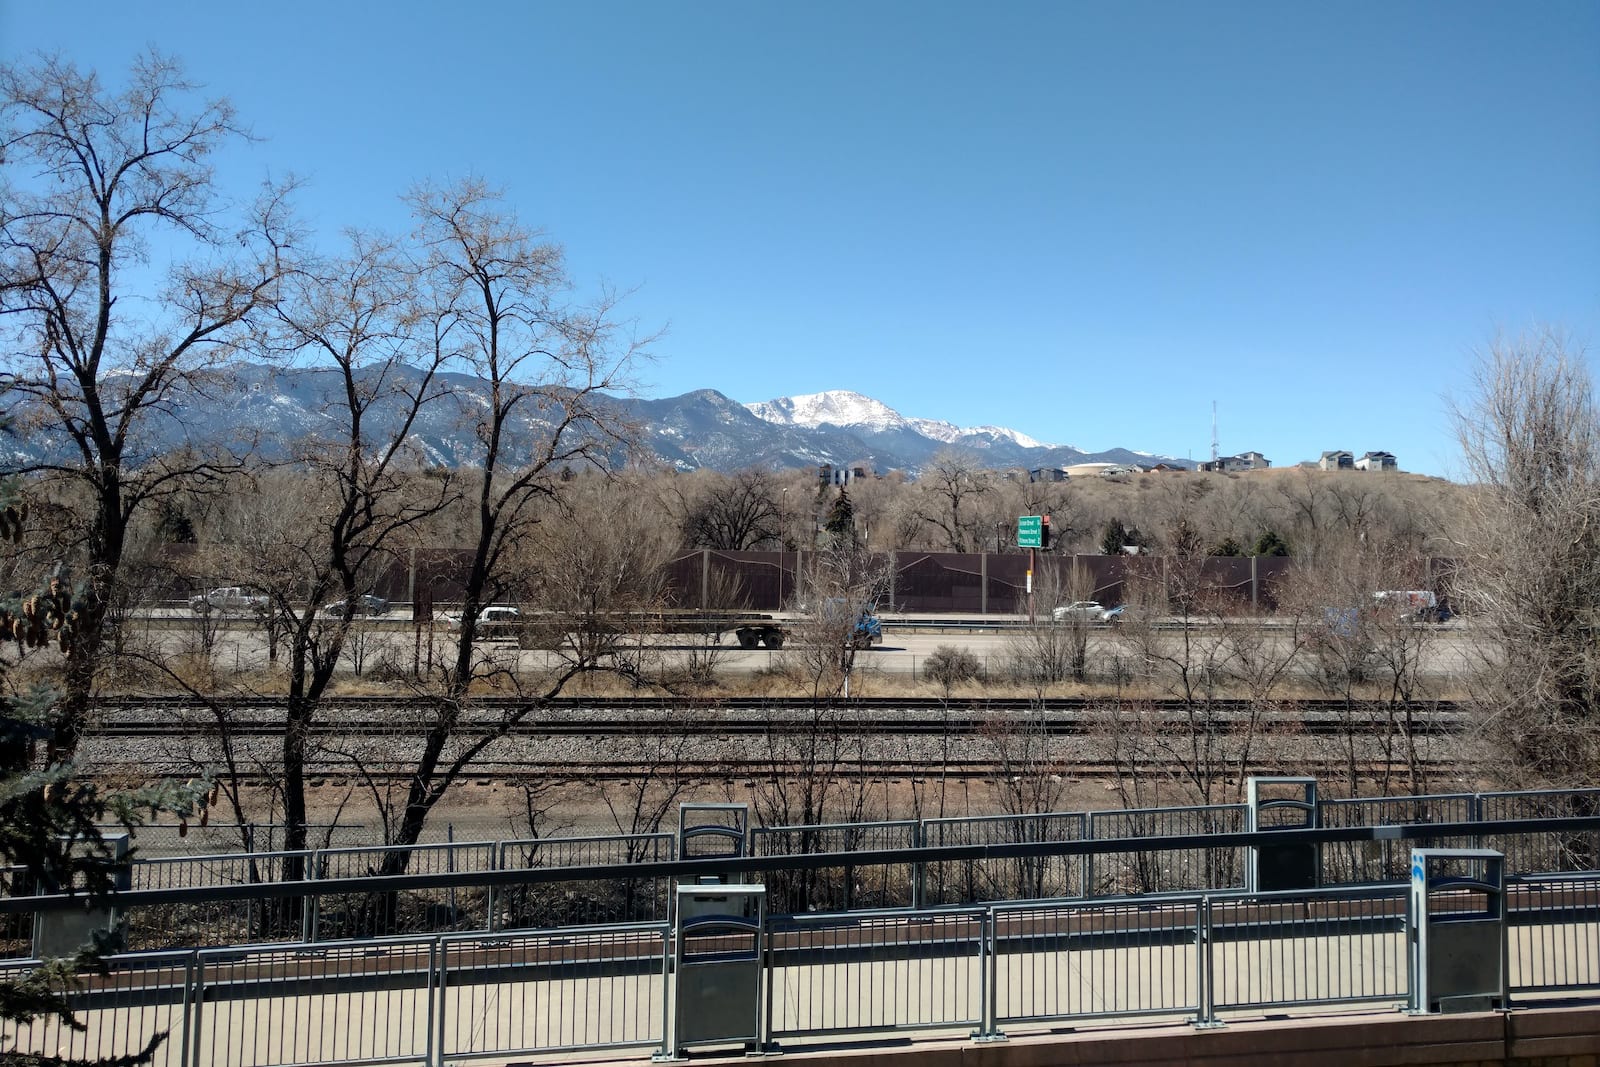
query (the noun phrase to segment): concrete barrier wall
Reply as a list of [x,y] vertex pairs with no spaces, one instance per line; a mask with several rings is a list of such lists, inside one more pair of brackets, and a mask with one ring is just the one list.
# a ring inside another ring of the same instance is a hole
[[[832,1067],[1136,1067],[1163,1065],[1190,1067],[1236,1067],[1241,1064],[1280,1067],[1490,1067],[1600,1067],[1600,1006],[1577,1008],[1522,1010],[1516,1012],[1418,1017],[1380,1015],[1238,1023],[1215,1029],[1194,1029],[1186,1025],[1124,1030],[1109,1034],[1028,1036],[995,1043],[932,1040],[890,1049],[799,1053],[783,1056],[783,1062],[826,1062]],[[696,1062],[700,1063],[748,1063],[743,1057]]]

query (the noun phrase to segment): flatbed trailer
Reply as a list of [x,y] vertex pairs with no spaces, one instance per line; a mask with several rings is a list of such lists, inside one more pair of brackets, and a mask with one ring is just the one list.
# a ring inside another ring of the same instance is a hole
[[[724,634],[732,633],[741,649],[781,649],[790,635],[790,623],[770,614],[747,612],[615,612],[573,617],[524,615],[514,623],[498,624],[486,639],[514,639],[525,649],[551,649],[574,637],[604,640],[625,634],[692,634],[709,636],[714,644],[720,644]],[[882,625],[876,616],[864,612],[853,627],[851,641],[856,648],[868,648],[883,641]]]
[[515,626],[515,635],[521,647],[533,649],[553,647],[564,638],[572,634],[617,635],[628,633],[694,634],[711,636],[717,644],[725,633],[733,633],[741,648],[781,648],[788,634],[786,624],[771,614],[724,612],[708,613],[693,612],[631,613],[620,612],[557,620],[536,618],[520,620]]

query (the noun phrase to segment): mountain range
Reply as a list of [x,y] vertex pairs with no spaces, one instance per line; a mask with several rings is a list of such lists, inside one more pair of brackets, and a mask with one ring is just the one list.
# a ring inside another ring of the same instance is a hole
[[[1042,443],[1014,430],[995,426],[961,428],[946,421],[906,417],[876,400],[854,392],[830,391],[744,404],[710,388],[662,399],[606,397],[602,400],[638,428],[643,447],[664,463],[681,470],[708,468],[725,472],[749,466],[786,469],[827,464],[902,470],[913,477],[941,451],[954,448],[971,454],[985,468],[1058,467],[1087,462],[1193,465],[1184,460],[1120,448],[1098,451]],[[214,442],[276,458],[288,455],[293,442],[311,437],[330,422],[327,412],[339,394],[339,379],[331,370],[235,365],[228,381],[184,394],[145,427],[133,453],[154,454],[187,444],[201,446]],[[413,427],[412,442],[429,463],[452,466],[470,462],[474,451],[473,428],[487,401],[487,383],[467,374],[446,375],[447,398],[424,412]],[[19,465],[61,453],[64,440],[44,428],[11,439],[8,460]],[[548,412],[530,406],[512,429],[512,448],[532,442]],[[398,412],[379,407],[368,414],[368,426],[376,440],[389,433]],[[19,427],[30,425],[23,407],[12,407]]]

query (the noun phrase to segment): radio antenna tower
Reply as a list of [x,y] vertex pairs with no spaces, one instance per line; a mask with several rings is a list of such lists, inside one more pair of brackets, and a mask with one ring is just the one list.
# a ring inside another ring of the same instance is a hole
[[1211,447],[1211,461],[1214,467],[1219,458],[1219,446],[1217,424],[1217,403],[1214,399],[1213,404],[1213,421]]

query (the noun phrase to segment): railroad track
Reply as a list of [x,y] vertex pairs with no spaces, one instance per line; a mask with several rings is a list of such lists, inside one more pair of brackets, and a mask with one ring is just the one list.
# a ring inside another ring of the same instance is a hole
[[[561,697],[540,703],[540,711],[680,712],[713,709],[730,711],[809,710],[814,707],[849,708],[876,715],[885,710],[899,709],[938,712],[998,713],[1028,711],[1081,711],[1111,707],[1133,707],[1175,711],[1191,706],[1181,699],[1143,699],[1108,697],[1062,697],[1046,699],[998,698],[857,697],[845,700],[819,702],[809,698],[765,697],[732,697],[718,698],[646,696],[642,697]],[[286,697],[274,695],[201,699],[183,696],[101,696],[97,705],[109,716],[168,710],[282,710]],[[1309,698],[1264,702],[1227,698],[1194,705],[1222,711],[1244,712],[1259,707],[1332,713],[1387,704],[1330,698]],[[436,703],[430,699],[387,695],[325,696],[319,705],[323,713],[360,710],[426,709]],[[526,698],[490,695],[473,697],[469,709],[498,714],[532,705]],[[1455,701],[1417,701],[1392,705],[1395,710],[1426,711],[1460,711],[1461,705]]]
[[[557,763],[479,763],[458,781],[480,785],[516,785],[526,782],[565,784],[624,781],[663,777],[661,768],[641,768],[638,764],[598,761],[564,761]],[[978,780],[994,779],[1002,771],[994,761],[954,761],[937,763],[926,761],[872,760],[843,762],[826,770],[836,777],[885,783]],[[673,780],[710,785],[732,781],[802,780],[819,772],[814,764],[741,760],[706,765],[672,772]],[[1129,766],[1111,761],[1050,762],[1046,774],[1065,780],[1108,780],[1130,773]],[[312,787],[357,779],[350,766],[313,765],[307,769],[306,776]],[[1348,774],[1349,764],[1336,758],[1296,760],[1293,773],[1315,775]],[[411,779],[411,769],[367,767],[361,780],[404,785]],[[274,777],[248,769],[239,777],[242,784],[257,786],[273,785]],[[1395,769],[1379,762],[1365,761],[1357,764],[1357,773],[1366,777]],[[1274,775],[1284,773],[1283,768],[1263,763],[1246,768],[1249,775]],[[1418,764],[1431,769],[1457,764],[1423,759]],[[1217,772],[1231,774],[1237,766],[1229,765]]]
[[[511,697],[485,697],[463,710],[453,745],[503,733],[470,767],[464,779],[483,783],[632,781],[665,775],[694,782],[804,777],[824,771],[858,779],[990,779],[1005,766],[1030,766],[1034,773],[1091,779],[1129,772],[1128,764],[1108,757],[1106,712],[1117,710],[1116,728],[1182,735],[1202,721],[1219,734],[1242,734],[1246,727],[1276,740],[1245,773],[1348,773],[1353,759],[1359,770],[1380,773],[1401,750],[1394,727],[1404,720],[1422,748],[1450,750],[1431,741],[1466,728],[1470,712],[1451,701],[1380,708],[1337,701],[1288,701],[1264,707],[1244,701],[1217,701],[1195,710],[1175,701],[1107,701],[1096,699],[943,701],[884,696],[819,707],[812,701],[747,697],[712,701],[647,697],[643,699],[565,699],[535,706]],[[101,702],[98,721],[85,740],[85,761],[108,774],[191,774],[223,763],[219,721],[226,717],[233,752],[246,779],[268,782],[282,761],[283,703],[273,697],[233,698],[210,705],[175,697],[124,697]],[[347,782],[358,770],[377,781],[402,782],[409,778],[432,704],[386,697],[333,697],[319,708],[306,776]],[[1218,773],[1238,774],[1237,763],[1218,757]],[[654,747],[652,739],[679,739],[683,744]],[[1354,736],[1358,752],[1348,752],[1345,736]],[[1421,763],[1445,766],[1425,751]]]
[[[688,720],[675,718],[579,719],[564,721],[524,721],[503,728],[491,721],[470,721],[457,726],[455,735],[470,738],[501,732],[512,738],[563,737],[623,737],[646,733],[709,737],[805,736],[820,732],[849,736],[916,737],[973,737],[1006,732],[1046,736],[1079,736],[1103,731],[1105,725],[1089,718],[1059,716],[1025,720],[990,717],[977,718],[954,717],[931,720],[886,721],[879,718],[828,718],[819,722],[789,718]],[[1385,729],[1395,725],[1388,717],[1365,716],[1352,718],[1298,716],[1277,719],[1277,724],[1290,723],[1303,734],[1322,736]],[[394,737],[409,733],[406,723],[383,719],[326,721],[315,724],[311,735],[325,738]],[[106,723],[93,732],[104,738],[144,738],[196,736],[195,722],[134,722]],[[1414,734],[1454,734],[1466,725],[1461,713],[1430,713],[1412,724]],[[244,720],[231,723],[228,732],[235,737],[274,737],[283,734],[282,722]],[[1168,713],[1152,713],[1142,717],[1142,723],[1178,729],[1191,725],[1192,719]],[[1249,716],[1224,713],[1207,717],[1207,722],[1220,729],[1249,723]]]
[[[1032,752],[1026,762],[1063,777],[1108,777],[1128,767],[1102,755],[1108,701],[1087,699],[944,701],[878,697],[819,709],[812,701],[740,698],[714,702],[667,699],[566,699],[534,707],[512,698],[474,701],[455,730],[456,744],[503,733],[468,770],[467,779],[493,782],[634,780],[663,773],[685,778],[726,780],[807,776],[823,766],[858,779],[991,778],[1023,748]],[[1394,727],[1406,721],[1417,744],[1445,749],[1428,741],[1464,730],[1469,714],[1458,704],[1434,702],[1382,709],[1311,699],[1261,708],[1242,701],[1219,701],[1195,710],[1173,701],[1121,702],[1116,727],[1178,736],[1202,721],[1219,734],[1273,736],[1276,757],[1301,772],[1350,769],[1350,762],[1377,773],[1401,746]],[[211,706],[162,696],[104,702],[96,728],[86,737],[96,766],[125,773],[194,773],[196,768],[217,765],[222,752],[216,710],[226,716],[234,750],[250,774],[271,775],[280,761],[284,708],[274,699],[233,699]],[[337,781],[352,776],[357,758],[374,779],[402,781],[409,776],[431,706],[391,696],[330,699],[319,711],[307,774]],[[653,751],[654,739],[688,738],[687,743]],[[795,758],[806,751],[822,754],[812,762]],[[1357,752],[1346,749],[1345,737],[1356,737]],[[1280,773],[1265,763],[1251,773]],[[525,718],[507,726],[503,719],[523,713]]]

